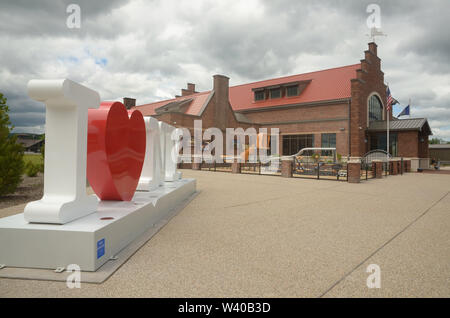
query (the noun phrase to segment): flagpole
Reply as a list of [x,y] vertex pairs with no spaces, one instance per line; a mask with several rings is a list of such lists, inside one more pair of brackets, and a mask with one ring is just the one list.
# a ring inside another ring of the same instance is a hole
[[411,111],[411,97],[409,100],[409,105],[408,103],[409,107],[409,120],[411,117],[411,113],[410,115]]
[[[387,101],[386,109],[387,119],[387,154],[388,166],[389,164],[389,145],[390,147],[389,136],[390,138],[389,133],[389,117],[390,108],[393,107],[389,105],[389,101]],[[387,88],[389,91],[389,83],[387,83]],[[389,93],[390,95],[390,92]]]
[[390,118],[389,114],[389,111],[387,108],[387,158],[389,161],[389,116]]

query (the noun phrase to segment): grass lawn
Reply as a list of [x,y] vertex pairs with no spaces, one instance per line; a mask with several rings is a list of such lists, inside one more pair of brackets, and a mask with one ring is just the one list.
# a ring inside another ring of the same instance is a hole
[[30,161],[34,164],[39,164],[43,163],[43,159],[41,155],[42,154],[24,154],[23,159],[25,163],[25,164]]

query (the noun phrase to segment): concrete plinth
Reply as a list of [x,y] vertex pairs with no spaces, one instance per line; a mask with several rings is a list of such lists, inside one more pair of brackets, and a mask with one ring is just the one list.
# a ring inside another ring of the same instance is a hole
[[419,168],[420,160],[419,158],[410,158],[411,162],[411,172],[417,172]]
[[196,192],[196,181],[192,179],[184,179],[171,182],[166,182],[156,190],[149,192],[136,192],[132,201],[100,201],[98,211],[63,225],[49,224],[35,224],[26,222],[22,213],[0,219],[0,263],[8,267],[55,269],[59,267],[66,267],[71,264],[76,264],[84,271],[95,271],[102,265],[154,225],[166,218],[172,208]]

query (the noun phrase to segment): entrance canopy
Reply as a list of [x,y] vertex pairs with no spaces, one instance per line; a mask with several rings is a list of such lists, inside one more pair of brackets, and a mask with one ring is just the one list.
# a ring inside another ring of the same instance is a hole
[[[422,132],[428,135],[432,135],[431,129],[426,118],[412,118],[410,119],[395,119],[391,120],[389,124],[390,128],[390,131],[414,131],[414,130]],[[385,132],[387,128],[387,121],[371,121],[367,131],[371,132]]]
[[[392,156],[396,157],[398,156],[409,157],[428,158],[428,136],[433,134],[426,118],[398,119],[395,118],[389,122],[390,129],[389,142],[389,151]],[[386,121],[372,121],[367,130],[367,151],[378,149],[387,150]]]

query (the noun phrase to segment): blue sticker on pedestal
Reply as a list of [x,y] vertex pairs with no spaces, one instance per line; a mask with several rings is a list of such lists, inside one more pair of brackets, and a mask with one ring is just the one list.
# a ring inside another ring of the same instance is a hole
[[97,259],[101,258],[105,253],[105,240],[104,238],[100,240],[97,243]]

